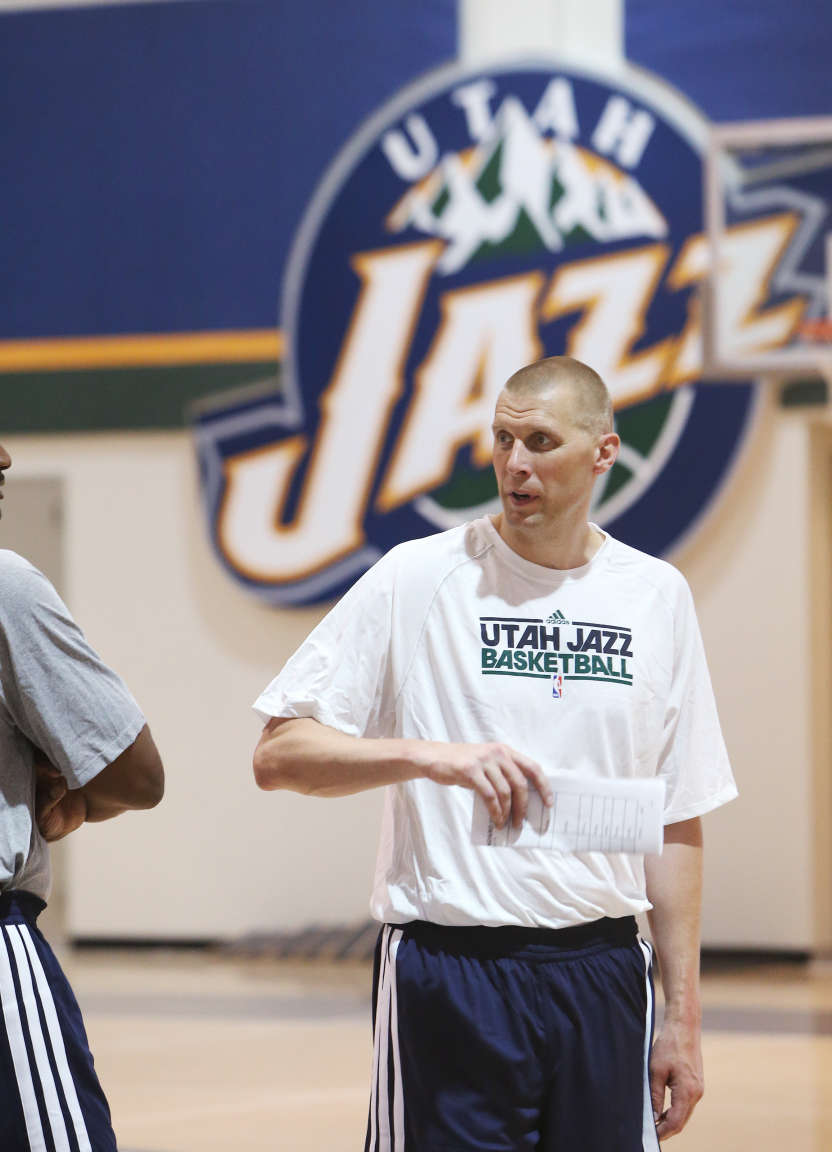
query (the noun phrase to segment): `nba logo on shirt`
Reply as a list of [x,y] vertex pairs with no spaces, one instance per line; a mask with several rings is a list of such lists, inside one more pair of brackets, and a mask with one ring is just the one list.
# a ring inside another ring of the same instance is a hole
[[561,674],[554,674],[552,682],[552,696],[556,699],[561,699],[563,696],[563,678]]

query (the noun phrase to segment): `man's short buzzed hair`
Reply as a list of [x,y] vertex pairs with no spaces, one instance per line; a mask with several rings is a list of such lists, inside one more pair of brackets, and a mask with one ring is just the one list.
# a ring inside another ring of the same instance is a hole
[[611,397],[601,377],[585,363],[568,356],[554,356],[536,361],[513,374],[505,384],[505,390],[513,394],[525,392],[536,396],[563,385],[570,387],[573,397],[573,418],[577,426],[594,435],[602,435],[613,430],[613,409]]

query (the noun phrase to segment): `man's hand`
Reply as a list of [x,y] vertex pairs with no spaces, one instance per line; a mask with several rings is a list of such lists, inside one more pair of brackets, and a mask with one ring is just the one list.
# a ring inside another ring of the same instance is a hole
[[426,760],[425,775],[432,781],[445,785],[456,785],[475,790],[482,798],[496,827],[503,827],[509,819],[515,828],[520,828],[527,812],[529,784],[536,788],[547,807],[554,803],[551,789],[541,767],[535,761],[504,744],[465,744],[426,742],[423,749]]
[[51,843],[73,832],[85,821],[87,813],[86,799],[80,790],[69,790],[65,777],[39,753],[35,758],[36,784],[35,815],[37,824],[43,838]]
[[[659,1139],[663,1140],[681,1131],[704,1092],[704,1086],[699,1027],[666,1019],[652,1050],[651,1059],[651,1099]],[[670,1091],[670,1107],[665,1109],[665,1089]]]

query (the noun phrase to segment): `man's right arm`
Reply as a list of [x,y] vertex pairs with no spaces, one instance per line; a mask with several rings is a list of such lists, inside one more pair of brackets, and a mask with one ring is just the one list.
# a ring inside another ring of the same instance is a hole
[[98,822],[112,818],[128,810],[153,808],[161,801],[164,791],[164,772],[160,755],[146,723],[132,744],[81,788],[69,789],[62,774],[44,759],[36,764],[37,779],[36,818],[41,833],[47,841],[55,841],[73,832],[84,822]]
[[264,790],[285,789],[311,795],[327,797],[343,796],[383,786],[421,778],[443,785],[455,785],[471,789],[482,797],[496,826],[502,826],[509,817],[518,828],[527,813],[529,783],[539,791],[546,804],[552,804],[551,790],[538,763],[505,745],[495,743],[469,744],[394,738],[365,738],[350,736],[310,718],[272,719],[267,723],[254,753],[254,773],[257,784]]

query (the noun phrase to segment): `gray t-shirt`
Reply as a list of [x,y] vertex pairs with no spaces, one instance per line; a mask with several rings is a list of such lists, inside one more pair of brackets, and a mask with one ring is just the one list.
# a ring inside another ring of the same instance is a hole
[[33,756],[37,747],[64,776],[70,789],[82,787],[134,742],[146,720],[123,682],[93,651],[49,581],[27,561],[12,551],[0,550],[0,890],[25,889],[45,899],[49,889],[49,853],[33,818],[35,787]]

